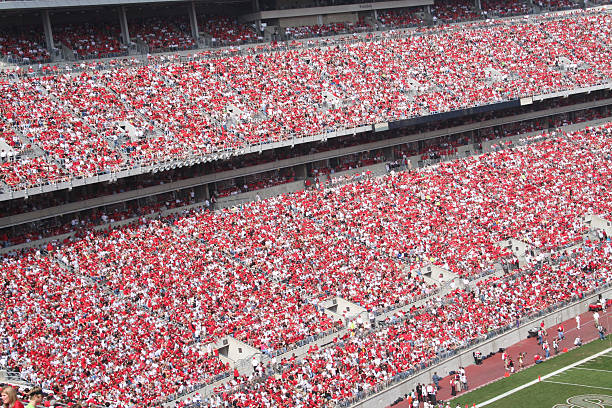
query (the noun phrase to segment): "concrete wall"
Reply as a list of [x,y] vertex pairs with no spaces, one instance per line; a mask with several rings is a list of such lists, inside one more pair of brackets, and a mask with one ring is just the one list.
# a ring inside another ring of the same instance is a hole
[[386,163],[379,163],[374,165],[366,166],[354,169],[337,172],[330,175],[333,178],[339,178],[347,176],[352,176],[357,174],[361,174],[365,172],[371,172],[371,176],[379,176],[387,173],[386,168]]
[[250,369],[252,372],[252,366],[250,363],[251,358],[257,356],[260,361],[261,359],[261,351],[258,349],[231,336],[226,336],[218,341],[215,346],[219,351],[219,355],[226,357],[229,361],[231,366],[237,368],[241,371],[241,374],[250,374]]
[[433,264],[430,264],[420,269],[421,274],[438,285],[440,285],[451,281],[458,276],[446,269],[440,267]]
[[356,23],[358,19],[357,13],[339,13],[337,14],[329,14],[323,16],[323,24],[342,23]]
[[587,215],[585,218],[585,222],[593,228],[604,230],[608,236],[612,236],[612,222],[607,220],[603,217],[592,215]]
[[216,208],[225,208],[239,205],[256,200],[258,196],[263,200],[267,198],[277,196],[282,194],[296,192],[304,189],[304,181],[301,180],[264,189],[243,193],[221,198],[217,200]]
[[318,16],[309,16],[291,17],[279,19],[279,24],[281,28],[294,27],[309,26],[318,24]]
[[386,1],[367,3],[350,4],[346,5],[321,7],[299,8],[280,10],[262,11],[245,15],[241,19],[245,21],[251,21],[293,17],[300,16],[312,16],[365,11],[397,8],[414,7],[433,4],[433,0],[397,0],[395,1]]
[[[478,349],[485,355],[491,352],[496,352],[501,348],[506,348],[528,337],[528,330],[544,320],[546,327],[553,327],[559,323],[573,318],[577,315],[586,312],[589,304],[594,302],[598,298],[598,294],[593,294],[573,304],[564,307],[543,317],[538,317],[529,322],[523,323],[520,328],[511,330],[501,335],[485,341],[465,350],[458,355],[426,369],[413,376],[359,402],[351,407],[368,408],[388,407],[399,396],[409,392],[419,383],[429,383],[434,372],[436,372],[441,376],[447,375],[449,371],[454,370],[461,366],[468,366],[473,364],[472,352]],[[612,288],[608,287],[600,292],[607,298],[612,297]]]
[[340,297],[336,297],[336,298],[325,301],[320,305],[325,308],[330,310],[341,319],[346,322],[346,319],[351,319],[355,318],[361,314],[366,313],[367,315],[367,311],[364,307]]
[[501,247],[510,249],[517,258],[518,258],[520,266],[524,265],[525,261],[525,254],[530,250],[535,248],[531,245],[526,243],[515,239],[507,239],[509,240],[500,241],[497,245]]
[[284,28],[291,27],[297,27],[323,24],[342,23],[355,23],[358,19],[357,13],[339,13],[335,14],[315,15],[300,16],[283,18],[279,18],[279,26]]

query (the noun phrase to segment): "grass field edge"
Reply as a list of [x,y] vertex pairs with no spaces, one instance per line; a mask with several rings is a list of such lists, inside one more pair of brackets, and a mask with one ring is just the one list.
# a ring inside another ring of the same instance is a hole
[[594,359],[611,351],[612,351],[612,347],[608,347],[610,348],[605,349],[590,356],[561,368],[538,378],[499,395],[481,403],[476,404],[476,408],[481,408],[515,393],[547,379],[551,377],[566,371],[572,368],[580,365],[586,362]]
[[[461,400],[473,393],[498,382],[503,381],[506,377],[501,376],[476,387],[472,388],[469,392],[459,395],[458,395],[453,398],[448,399],[449,402]],[[582,348],[589,345],[591,345],[599,340],[596,338],[591,340],[584,343]],[[549,357],[550,358],[544,361],[550,361],[567,354],[566,352],[562,354],[556,355]],[[518,373],[530,370],[531,369],[537,367],[536,365],[532,365],[522,370],[516,372]],[[574,347],[567,352],[571,353],[580,349],[582,347]],[[612,334],[607,336],[606,337],[606,341],[611,341]],[[480,405],[476,402],[475,406],[477,407]],[[608,351],[609,352],[612,348],[609,348]],[[480,402],[481,404],[487,400]],[[470,405],[471,408],[474,405]],[[544,375],[551,374],[548,373]],[[520,385],[527,383],[527,382]]]

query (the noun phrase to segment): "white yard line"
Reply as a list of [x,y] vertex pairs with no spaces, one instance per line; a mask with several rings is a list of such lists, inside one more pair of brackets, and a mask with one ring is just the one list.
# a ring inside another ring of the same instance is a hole
[[585,370],[594,371],[603,372],[612,373],[612,370],[595,369],[589,368],[577,367],[572,368],[574,369],[581,370]]
[[476,405],[477,408],[484,407],[515,393],[531,386],[541,381],[561,373],[596,358],[600,356],[604,356],[608,352],[612,351],[612,347],[602,351],[579,361],[578,361],[560,369],[545,375],[539,378],[522,385]]
[[566,385],[576,386],[580,387],[584,387],[600,389],[608,390],[612,390],[612,388],[605,387],[595,386],[580,384],[570,383],[554,381],[548,380],[542,381],[542,382],[559,384]]

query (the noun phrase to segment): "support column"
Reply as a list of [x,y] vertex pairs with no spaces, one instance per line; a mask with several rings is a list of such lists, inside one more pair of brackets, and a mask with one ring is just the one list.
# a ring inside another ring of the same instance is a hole
[[389,162],[390,161],[394,161],[395,159],[394,155],[394,151],[393,147],[388,147],[383,149],[383,154],[385,158],[385,161]]
[[50,52],[55,48],[50,17],[49,10],[43,10],[42,14],[43,24],[46,46],[49,52]]
[[378,14],[376,9],[374,9],[373,12],[374,21],[377,22],[378,22]]
[[121,31],[122,42],[124,45],[128,45],[131,43],[128,24],[127,19],[125,8],[126,7],[123,6],[119,7],[119,19]]
[[427,20],[431,20],[432,18],[431,9],[431,5],[426,5],[425,8],[425,15]]
[[323,15],[318,15],[317,18],[317,24],[320,26],[324,25],[323,24]]
[[197,40],[199,37],[199,32],[197,19],[197,15],[195,6],[195,2],[192,1],[188,6],[189,19],[192,37]]
[[302,179],[306,179],[308,174],[307,170],[306,165],[302,164],[303,165],[298,165],[294,167],[295,175],[296,179],[300,180]]
[[481,0],[475,0],[475,8],[480,11],[482,10],[481,4]]

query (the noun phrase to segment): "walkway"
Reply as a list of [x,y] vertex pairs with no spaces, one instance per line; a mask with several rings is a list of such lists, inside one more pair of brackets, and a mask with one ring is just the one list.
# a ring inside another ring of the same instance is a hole
[[[504,366],[501,359],[501,354],[497,354],[483,361],[481,365],[473,365],[465,367],[470,389],[478,388],[503,377],[505,373]],[[577,330],[575,318],[563,322],[565,333],[565,340],[560,342],[560,352],[565,347],[572,348],[574,339],[579,334],[584,343],[599,338],[593,319],[593,312],[581,313],[581,329]],[[533,355],[538,354],[543,355],[542,347],[537,344],[537,338],[528,338],[507,348],[506,351],[515,362],[515,366],[518,370],[518,355],[522,352],[526,352],[525,367],[533,365]],[[437,396],[438,400],[446,401],[451,399],[450,382],[450,376],[445,376],[439,383],[441,388]],[[600,323],[610,331],[611,329],[609,320],[612,320],[612,310],[608,308],[607,312],[600,312]],[[553,327],[547,327],[547,339],[551,349],[551,355],[553,355],[552,342],[557,336],[557,324]],[[393,408],[410,408],[406,401],[393,406]],[[443,375],[448,373],[437,373]]]

